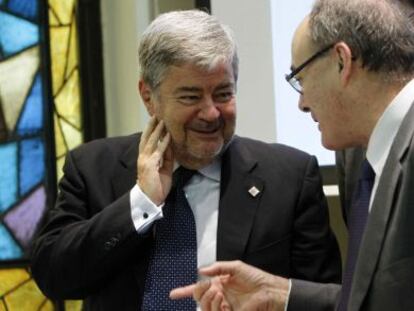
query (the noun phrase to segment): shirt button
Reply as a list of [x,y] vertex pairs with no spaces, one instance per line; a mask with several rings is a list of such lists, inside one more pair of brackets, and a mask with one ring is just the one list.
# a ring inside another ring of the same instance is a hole
[[149,215],[147,214],[149,213],[144,212],[143,214],[143,218],[146,219],[147,219]]

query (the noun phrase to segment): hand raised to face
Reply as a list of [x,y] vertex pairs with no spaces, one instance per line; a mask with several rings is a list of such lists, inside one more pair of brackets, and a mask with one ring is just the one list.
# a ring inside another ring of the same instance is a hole
[[166,131],[165,126],[163,121],[158,121],[153,115],[149,122],[141,137],[139,145],[139,153],[137,161],[137,183],[142,191],[154,204],[159,205],[164,202],[171,188],[174,159],[170,143],[171,139],[170,134]]

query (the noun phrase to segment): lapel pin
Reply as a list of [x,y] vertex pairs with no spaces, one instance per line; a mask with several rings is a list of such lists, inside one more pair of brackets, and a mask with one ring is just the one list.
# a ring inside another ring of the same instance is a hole
[[252,186],[248,191],[252,197],[256,197],[260,192],[260,190],[259,190],[254,186]]

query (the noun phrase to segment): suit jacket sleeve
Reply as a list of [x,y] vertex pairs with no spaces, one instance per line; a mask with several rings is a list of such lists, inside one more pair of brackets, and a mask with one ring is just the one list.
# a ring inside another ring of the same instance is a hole
[[[336,302],[341,286],[330,282],[340,283],[340,259],[338,255],[338,248],[329,226],[328,214],[326,200],[322,192],[321,181],[316,161],[314,158],[309,162],[299,203],[298,214],[295,223],[296,228],[295,232],[299,232],[299,241],[294,244],[297,249],[295,259],[298,262],[294,266],[299,267],[300,271],[293,271],[292,276],[296,279],[292,279],[292,286],[289,299],[288,307],[288,311],[331,311],[335,309]],[[312,244],[307,242],[313,240]],[[314,242],[319,240],[319,244]]]
[[[64,298],[82,298],[96,291],[112,277],[123,267],[139,260],[143,253],[144,244],[148,242],[148,238],[137,234],[133,225],[130,212],[129,191],[114,200],[111,196],[112,191],[110,185],[111,171],[117,171],[111,167],[112,159],[108,159],[107,170],[100,172],[96,169],[98,165],[84,161],[86,151],[68,153],[64,168],[64,176],[59,185],[59,192],[56,205],[49,213],[46,224],[42,229],[32,251],[32,273],[39,286],[48,297],[57,299]],[[90,174],[84,174],[87,166]],[[96,162],[97,158],[89,157]]]
[[341,283],[341,263],[338,246],[334,235],[330,228],[329,221],[329,215],[326,198],[323,193],[321,177],[315,157],[310,157],[306,169],[295,212],[294,225],[294,233],[292,247],[292,259],[290,276],[294,278],[322,282],[328,282]]
[[331,311],[335,310],[336,303],[338,295],[339,295],[341,286],[337,284],[329,284],[319,283],[301,280],[292,279],[292,285],[287,311]]

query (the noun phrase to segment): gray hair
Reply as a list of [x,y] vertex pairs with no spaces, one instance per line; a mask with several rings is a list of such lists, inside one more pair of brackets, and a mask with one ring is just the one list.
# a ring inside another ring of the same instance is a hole
[[209,69],[221,62],[227,62],[232,64],[233,72],[236,82],[238,73],[238,60],[236,44],[232,32],[229,27],[220,23],[216,18],[203,11],[197,10],[189,10],[185,11],[175,11],[162,14],[155,19],[148,27],[143,34],[139,48],[139,61],[141,69],[141,77],[152,89],[156,89],[161,82],[166,72],[171,65],[181,65],[186,63],[190,63],[203,68]]
[[414,73],[414,24],[410,18],[410,10],[406,10],[401,2],[394,0],[317,0],[310,15],[310,34],[313,41],[318,47],[324,47],[337,42],[343,41],[351,48],[353,56],[361,59],[362,65],[370,71],[381,73],[397,78],[408,77]]

